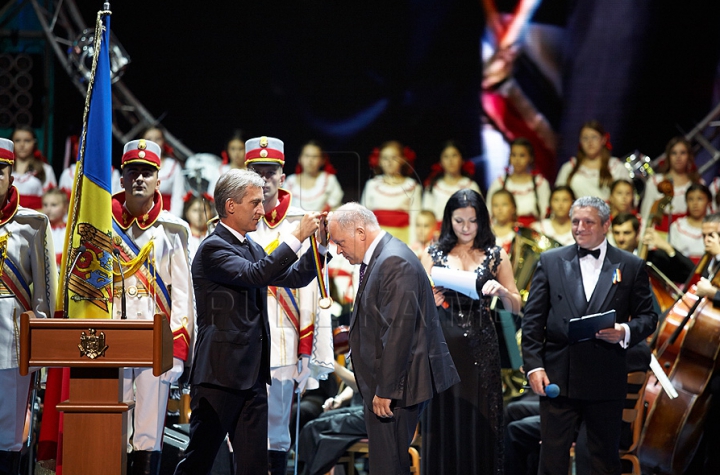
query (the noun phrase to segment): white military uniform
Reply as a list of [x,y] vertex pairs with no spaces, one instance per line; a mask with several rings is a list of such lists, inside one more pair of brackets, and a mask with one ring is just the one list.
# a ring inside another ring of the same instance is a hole
[[[268,386],[268,450],[287,452],[290,447],[289,423],[294,391],[294,379],[299,376],[297,368],[300,355],[320,354],[319,360],[315,358],[310,362],[311,378],[308,382],[308,390],[319,387],[316,378],[331,372],[333,363],[332,336],[329,311],[318,307],[319,291],[317,280],[313,280],[309,285],[298,289],[284,289],[268,288],[268,312],[271,340],[270,360],[272,385]],[[278,204],[274,210],[260,220],[256,231],[248,233],[249,237],[270,252],[274,242],[283,242],[288,235],[294,231],[305,212],[301,209],[291,206],[292,196],[287,190],[278,189]],[[298,254],[302,255],[309,245],[308,239]],[[322,344],[325,348],[313,348]],[[316,325],[316,321],[325,323]]]
[[[156,313],[168,314],[174,341],[173,355],[175,360],[188,361],[191,352],[195,318],[194,299],[188,253],[189,228],[185,222],[162,209],[161,195],[156,190],[154,206],[147,214],[137,218],[131,215],[124,205],[125,193],[119,193],[113,196],[113,244],[121,253],[121,259],[124,263],[127,313],[127,319],[152,319]],[[134,424],[129,422],[128,427],[132,428],[133,446],[136,451],[160,451],[170,383],[152,375],[152,368],[125,368],[123,386],[124,400],[136,400],[135,410],[127,414],[131,419],[134,411]],[[116,277],[113,306],[113,319],[121,318],[121,284]],[[140,254],[138,265],[127,265]]]
[[18,369],[20,313],[31,309],[37,318],[48,318],[53,316],[57,287],[57,273],[53,244],[48,217],[36,211],[19,207],[17,188],[10,186],[8,193],[8,199],[0,212],[0,245],[2,265],[2,276],[0,284],[0,383],[2,398],[0,406],[0,451],[20,451],[23,443],[23,433],[31,375],[20,376]]

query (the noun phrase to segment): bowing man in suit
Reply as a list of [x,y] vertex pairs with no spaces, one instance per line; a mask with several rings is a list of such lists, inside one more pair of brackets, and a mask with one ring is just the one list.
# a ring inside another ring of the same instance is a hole
[[[261,246],[246,237],[247,233],[256,229],[259,220],[263,215],[263,179],[253,171],[231,170],[222,175],[215,186],[214,197],[220,221],[212,234],[201,243],[192,265],[192,271],[197,309],[197,338],[190,378],[192,400],[191,404],[190,439],[185,458],[178,464],[175,474],[209,474],[220,445],[228,433],[234,449],[234,473],[238,475],[266,475],[268,470],[267,449],[268,416],[266,384],[270,383],[270,358],[269,329],[266,298],[268,285],[298,287],[306,285],[316,277],[313,253],[306,253],[298,260],[297,254],[302,242],[320,228],[320,213],[310,213],[304,216],[297,227],[271,255],[267,255]],[[321,252],[325,252],[325,231],[321,229]]]
[[408,448],[414,433],[421,410],[436,392],[440,392],[460,381],[440,327],[432,289],[427,275],[419,260],[406,244],[381,230],[374,213],[357,203],[347,203],[331,214],[328,223],[330,234],[340,253],[353,265],[361,264],[360,281],[350,325],[350,348],[357,384],[364,402],[364,415],[369,442],[370,472],[374,475],[397,475],[409,473]]
[[[540,395],[541,433],[540,474],[568,474],[569,453],[577,428],[584,421],[587,431],[587,448],[590,454],[594,473],[620,474],[619,446],[623,406],[627,391],[626,349],[636,344],[653,332],[657,321],[644,262],[631,254],[609,245],[605,237],[610,225],[610,209],[604,201],[596,197],[582,197],[574,202],[571,211],[572,232],[577,245],[571,245],[542,253],[533,278],[523,320],[522,350],[525,368],[532,390]],[[616,310],[616,322],[614,327],[601,330],[591,339],[570,344],[568,336],[568,323],[570,319],[602,312]],[[561,395],[552,399],[546,397],[545,388],[550,383],[558,384]]]

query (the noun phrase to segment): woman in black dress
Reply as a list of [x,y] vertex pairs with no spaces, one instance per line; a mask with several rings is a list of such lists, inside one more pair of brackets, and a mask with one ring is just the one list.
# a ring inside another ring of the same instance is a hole
[[486,205],[481,196],[473,190],[465,189],[453,194],[445,207],[439,241],[428,249],[422,261],[430,273],[433,266],[474,272],[479,301],[450,289],[436,289],[436,301],[445,338],[461,379],[460,383],[433,398],[422,417],[422,459],[423,473],[427,475],[482,474],[503,474],[503,433],[502,414],[503,406],[498,339],[489,308],[491,297],[498,297],[505,308],[515,313],[520,311],[521,302],[507,254],[495,242]]

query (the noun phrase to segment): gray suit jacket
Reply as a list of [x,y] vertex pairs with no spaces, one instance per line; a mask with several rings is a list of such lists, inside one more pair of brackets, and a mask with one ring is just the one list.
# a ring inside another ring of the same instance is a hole
[[443,391],[460,380],[451,357],[440,326],[431,286],[427,274],[415,254],[402,242],[387,233],[381,240],[374,252],[358,291],[350,326],[350,343],[353,365],[358,386],[366,405],[371,408],[373,396],[393,399],[396,406],[406,407],[430,400],[435,393]]

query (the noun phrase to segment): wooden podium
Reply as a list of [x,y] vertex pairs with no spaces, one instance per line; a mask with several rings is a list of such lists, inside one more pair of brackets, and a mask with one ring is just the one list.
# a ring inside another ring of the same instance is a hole
[[134,402],[122,400],[122,367],[152,367],[154,376],[158,376],[173,367],[173,339],[167,318],[159,314],[152,320],[73,319],[37,319],[31,311],[21,314],[20,343],[20,374],[26,375],[31,367],[70,367],[69,399],[57,405],[58,411],[65,412],[62,454],[63,474],[68,475],[126,475],[127,431],[126,412],[134,406]]

